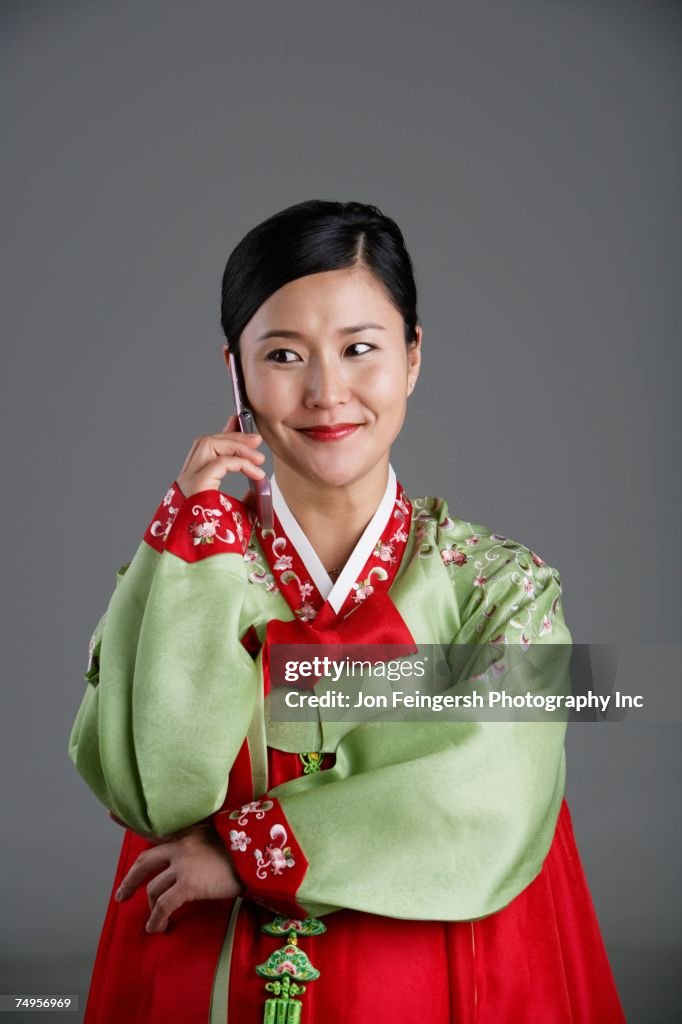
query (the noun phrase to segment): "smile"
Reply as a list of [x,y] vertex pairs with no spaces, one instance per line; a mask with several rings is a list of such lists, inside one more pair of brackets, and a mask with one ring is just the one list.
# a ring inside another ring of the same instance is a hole
[[323,428],[299,429],[300,433],[316,441],[330,441],[339,440],[354,433],[362,424],[349,424],[347,425],[340,425],[334,428]]

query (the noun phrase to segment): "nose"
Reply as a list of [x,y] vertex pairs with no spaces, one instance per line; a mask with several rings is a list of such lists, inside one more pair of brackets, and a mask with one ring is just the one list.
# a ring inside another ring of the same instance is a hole
[[350,391],[343,367],[338,359],[328,358],[311,362],[307,370],[304,388],[304,395],[303,404],[310,408],[332,408],[339,404],[344,404],[349,400]]

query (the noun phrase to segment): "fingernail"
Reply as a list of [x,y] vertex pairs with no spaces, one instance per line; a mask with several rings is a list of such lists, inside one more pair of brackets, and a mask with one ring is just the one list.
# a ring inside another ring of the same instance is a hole
[[121,901],[122,897],[123,899],[123,894],[122,887],[119,887],[115,893],[115,897],[116,901]]

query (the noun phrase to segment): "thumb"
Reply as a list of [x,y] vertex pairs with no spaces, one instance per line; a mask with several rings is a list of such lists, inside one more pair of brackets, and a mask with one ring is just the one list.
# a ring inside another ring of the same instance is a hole
[[222,429],[222,432],[228,432],[235,431],[238,426],[238,420],[236,414],[232,414],[228,419],[225,425]]

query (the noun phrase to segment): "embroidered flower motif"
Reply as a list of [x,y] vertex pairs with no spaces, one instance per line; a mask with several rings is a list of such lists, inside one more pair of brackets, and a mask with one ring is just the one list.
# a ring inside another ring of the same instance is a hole
[[253,563],[257,561],[258,557],[257,552],[251,549],[247,549],[247,550],[244,554],[244,560],[248,563]]
[[199,522],[201,521],[192,521],[188,529],[192,535],[194,545],[210,543],[214,543],[214,539],[217,532],[217,523],[213,521]]
[[247,836],[245,832],[234,830],[230,830],[229,836],[231,843],[231,850],[245,852],[248,844],[252,841],[251,837]]
[[248,825],[248,814],[254,814],[257,819],[262,819],[269,810],[274,806],[272,801],[268,800],[257,800],[243,805],[238,809],[231,811],[229,815],[230,819],[236,819],[239,825],[244,826]]
[[159,519],[154,521],[150,527],[150,532],[153,537],[161,537],[164,543],[171,528],[179,510],[179,506],[177,507],[171,504],[172,500],[175,495],[175,488],[171,486],[166,493],[162,501],[162,505],[168,509],[168,516],[165,522]]
[[440,552],[444,565],[454,564],[458,566],[462,566],[468,561],[468,557],[465,553],[458,550],[456,546],[452,545],[453,546],[448,546],[440,551]]
[[356,603],[360,603],[368,598],[375,590],[367,580],[359,584],[357,582],[353,585],[356,592],[354,596],[354,600]]
[[[192,542],[194,546],[202,544],[213,544],[216,539],[228,544],[233,544],[235,540],[235,534],[228,528],[223,536],[218,533],[219,520],[223,513],[216,509],[205,507],[196,503],[191,510],[194,516],[201,515],[202,519],[195,519],[188,525],[188,530],[192,537]],[[221,494],[221,502],[227,509],[231,508],[230,503]]]
[[257,552],[246,552],[244,557],[251,563],[255,565],[255,569],[248,574],[249,583],[264,584],[267,592],[278,592],[278,588],[272,576],[261,563]]
[[529,549],[531,557],[535,565],[539,567],[543,566],[547,563],[541,558],[536,553]]
[[552,622],[549,616],[545,615],[542,620],[542,624],[539,633],[540,636],[548,634],[552,632]]
[[299,609],[296,610],[295,614],[303,621],[311,621],[317,616],[317,609],[309,602],[304,602]]
[[389,542],[383,542],[379,540],[376,545],[372,555],[382,561],[392,564],[396,561],[393,551],[393,545]]
[[526,576],[523,582],[523,588],[526,594],[531,597],[535,596],[535,584],[533,578],[530,576]]
[[244,533],[242,525],[242,518],[241,514],[237,510],[232,514],[235,525],[239,541],[243,548],[244,537]]
[[401,543],[406,542],[409,536],[401,526],[391,537],[391,541]]
[[473,581],[473,585],[477,587],[482,587],[487,581],[487,577],[481,575],[477,575]]
[[409,508],[407,503],[404,499],[404,492],[397,494],[396,499],[396,503],[397,507],[403,515],[403,516],[407,516],[409,513]]
[[295,866],[295,861],[290,847],[284,845],[289,837],[286,830],[281,824],[275,824],[270,831],[271,842],[266,846],[264,852],[259,849],[254,850],[254,856],[257,864],[256,875],[261,881],[271,873],[276,876],[281,875],[285,869]]
[[472,534],[471,536],[465,539],[465,543],[469,546],[475,546],[479,544],[480,540],[480,535]]
[[287,569],[291,569],[292,565],[293,556],[289,555],[280,555],[274,564],[273,569],[278,571],[282,571]]

